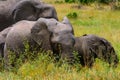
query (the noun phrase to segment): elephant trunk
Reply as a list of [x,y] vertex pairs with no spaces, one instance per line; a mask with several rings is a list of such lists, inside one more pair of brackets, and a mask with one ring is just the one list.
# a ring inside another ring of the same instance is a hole
[[74,56],[73,51],[73,47],[71,46],[62,45],[61,53],[61,57],[62,59],[67,61],[69,64],[73,64],[74,62]]
[[[53,52],[56,52],[54,53],[58,55],[59,54],[62,59],[67,61],[69,64],[73,64],[74,60],[73,48],[75,43],[74,38],[74,36],[73,35],[68,33],[66,36],[65,34],[60,37],[53,38],[52,41],[53,43],[54,41],[55,46]],[[55,36],[54,35],[54,37],[55,37]]]

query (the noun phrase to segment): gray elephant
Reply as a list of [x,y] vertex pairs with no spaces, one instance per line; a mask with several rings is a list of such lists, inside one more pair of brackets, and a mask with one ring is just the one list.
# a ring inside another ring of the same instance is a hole
[[98,58],[107,62],[112,66],[117,66],[118,62],[119,62],[118,57],[114,49],[110,43],[111,42],[109,42],[105,39],[92,34],[86,35],[86,34],[80,37],[76,37],[75,39],[75,43],[74,47],[76,52],[77,50],[78,54],[79,55],[77,55],[79,59],[81,64],[84,66],[86,66],[91,67],[93,64],[95,60],[95,58]]
[[7,27],[10,26],[18,21],[22,20],[26,20],[35,21],[39,18],[43,17],[44,18],[54,18],[58,20],[57,15],[55,8],[51,5],[41,2],[39,1],[41,0],[8,0],[6,1],[0,1],[0,31],[1,31]]
[[28,40],[27,41],[30,45],[31,51],[33,47],[34,48],[41,49],[45,51],[51,50],[54,53],[52,54],[57,54],[57,55],[61,53],[61,57],[64,59],[67,59],[68,61],[73,59],[73,55],[72,52],[73,46],[75,42],[74,36],[73,34],[73,30],[71,25],[69,21],[66,17],[64,17],[63,22],[59,22],[55,19],[52,18],[52,19],[41,18],[36,21],[26,21],[24,20],[17,23],[13,25],[6,38],[6,40],[4,50],[4,57],[5,63],[8,67],[9,57],[9,50],[14,52],[17,56],[18,55],[22,52],[22,54],[25,50],[25,48],[24,41]]

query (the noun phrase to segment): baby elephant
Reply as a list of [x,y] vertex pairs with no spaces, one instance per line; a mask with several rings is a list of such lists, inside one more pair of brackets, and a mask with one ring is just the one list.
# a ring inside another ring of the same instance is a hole
[[76,37],[75,41],[75,45],[74,46],[76,52],[77,50],[79,58],[77,59],[79,59],[81,64],[84,66],[91,67],[93,64],[95,60],[95,58],[98,58],[103,60],[109,63],[111,67],[112,66],[116,67],[119,61],[118,58],[117,54],[116,54],[114,49],[110,43],[111,42],[109,42],[105,39],[97,36],[95,35],[90,34],[88,35],[84,35],[80,37]]

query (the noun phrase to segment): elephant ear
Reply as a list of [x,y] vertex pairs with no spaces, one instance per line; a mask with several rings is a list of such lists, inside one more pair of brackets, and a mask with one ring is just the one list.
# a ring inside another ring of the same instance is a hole
[[57,20],[58,20],[57,13],[55,9],[52,5],[47,4],[43,4],[42,8],[42,12],[39,16],[47,18],[53,18]]
[[17,21],[24,20],[36,20],[37,16],[36,18],[37,14],[36,16],[36,10],[33,4],[33,2],[26,0],[21,0],[23,1],[19,1],[15,6],[12,11],[12,16],[15,22]]
[[42,49],[47,50],[51,50],[51,46],[50,37],[51,34],[49,30],[48,31],[48,26],[46,24],[46,19],[42,18],[40,18],[36,23],[31,30],[31,36],[34,41],[38,43],[36,44],[39,44],[40,45]]
[[62,23],[67,25],[70,26],[71,29],[73,34],[74,34],[74,31],[72,25],[67,17],[65,16],[63,19]]

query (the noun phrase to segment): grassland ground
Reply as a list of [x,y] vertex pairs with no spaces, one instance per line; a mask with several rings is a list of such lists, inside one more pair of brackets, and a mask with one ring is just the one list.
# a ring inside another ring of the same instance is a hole
[[[77,65],[70,67],[72,66],[67,65],[66,63],[60,66],[58,66],[46,55],[40,55],[35,61],[27,62],[20,67],[16,73],[12,72],[8,72],[4,71],[0,72],[0,80],[120,80],[120,63],[119,63],[117,68],[113,68],[108,66],[108,64],[100,60],[96,59],[96,61],[93,67],[93,68],[90,69],[85,67],[86,68],[81,67],[79,64],[75,64]],[[75,18],[69,18],[69,19],[73,26],[75,34],[75,36],[81,36],[84,34],[95,34],[106,39],[111,42],[111,43],[115,49],[116,52],[120,60],[120,11],[114,11],[110,10],[109,6],[102,6],[105,8],[101,9],[96,9],[94,4],[88,5],[90,6],[85,6],[81,9],[71,7],[78,4],[59,3],[59,4],[54,2],[57,0],[45,0],[46,3],[50,3],[51,4],[56,8],[59,20],[61,21],[63,17],[68,15],[69,13],[73,13],[73,12],[77,13],[77,17]]]

